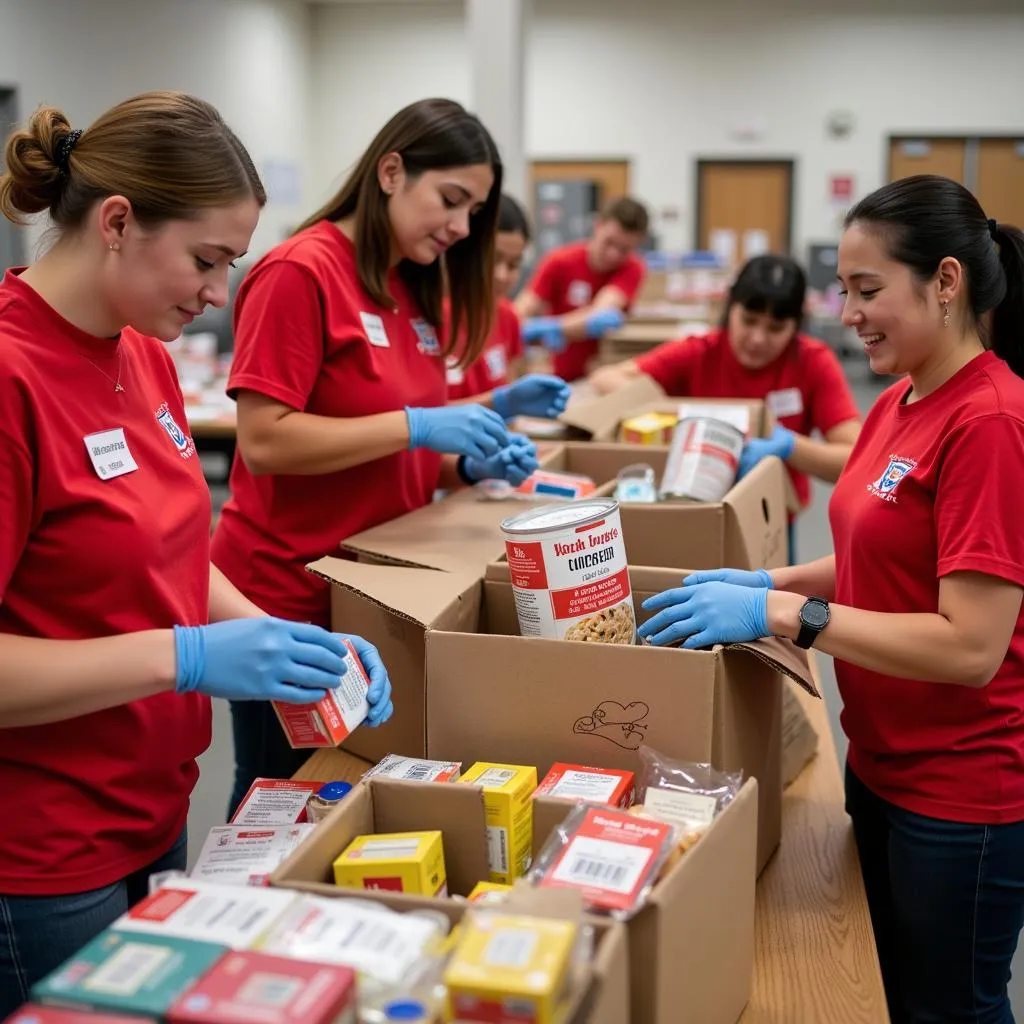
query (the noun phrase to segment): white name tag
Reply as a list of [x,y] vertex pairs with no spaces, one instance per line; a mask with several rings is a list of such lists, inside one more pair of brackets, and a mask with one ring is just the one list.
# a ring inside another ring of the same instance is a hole
[[371,345],[378,347],[389,347],[390,343],[382,319],[379,315],[361,312],[360,317],[368,340]]
[[458,365],[458,361],[453,357],[449,357],[446,368],[446,378],[448,386],[454,386],[461,385],[465,380],[463,368]]
[[802,395],[801,391],[796,387],[770,392],[766,395],[766,403],[768,408],[774,416],[779,417],[793,416],[801,414],[804,410]]
[[98,476],[104,480],[112,479],[136,471],[138,467],[127,445],[123,428],[117,428],[88,435],[83,438],[89,457]]
[[590,283],[586,281],[577,279],[572,281],[567,290],[567,298],[569,305],[579,308],[586,305],[591,301],[592,295],[592,291]]

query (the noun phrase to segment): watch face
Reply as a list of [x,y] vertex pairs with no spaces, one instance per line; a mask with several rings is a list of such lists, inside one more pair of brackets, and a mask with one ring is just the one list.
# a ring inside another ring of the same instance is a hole
[[801,621],[805,624],[813,628],[822,628],[829,622],[829,611],[828,607],[824,602],[812,601],[807,601],[803,607],[800,614]]

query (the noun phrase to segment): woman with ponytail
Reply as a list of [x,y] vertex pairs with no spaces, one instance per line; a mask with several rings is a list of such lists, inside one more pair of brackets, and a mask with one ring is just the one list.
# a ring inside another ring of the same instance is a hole
[[933,1022],[1013,1024],[1007,986],[1024,914],[1024,543],[1020,495],[1024,465],[1024,233],[987,217],[970,191],[944,177],[916,176],[889,184],[859,202],[849,214],[839,251],[838,275],[847,295],[843,321],[860,335],[873,371],[900,377],[874,404],[835,489],[829,506],[835,554],[815,562],[766,572],[719,570],[689,576],[682,587],[650,598],[644,607],[657,612],[639,631],[657,644],[679,642],[690,648],[777,634],[833,656],[843,704],[842,723],[849,740],[846,789],[893,1024]]

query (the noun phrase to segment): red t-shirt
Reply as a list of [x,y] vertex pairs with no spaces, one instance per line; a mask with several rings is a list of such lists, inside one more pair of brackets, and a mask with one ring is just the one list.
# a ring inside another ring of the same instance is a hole
[[[799,334],[775,362],[759,370],[746,369],[736,360],[725,329],[717,329],[703,336],[695,336],[663,344],[637,358],[637,368],[653,379],[670,395],[698,398],[762,399],[781,425],[807,437],[817,430],[824,434],[836,426],[860,415],[838,359],[827,344]],[[802,506],[809,505],[811,492],[810,483],[805,475],[787,467]]]
[[[836,557],[836,603],[861,609],[891,613],[937,612],[940,578],[955,571],[981,572],[1024,587],[1024,534],[1019,487],[1024,465],[1024,382],[991,352],[975,359],[938,390],[913,404],[901,404],[911,385],[903,379],[883,393],[873,407],[831,498],[830,514]],[[1024,820],[1024,614],[1018,620],[1007,654],[994,679],[984,688],[912,681],[882,675],[836,660],[836,673],[844,704],[841,722],[850,741],[848,757],[853,770],[878,796],[915,813],[955,821],[990,824]]]
[[[208,621],[210,498],[186,421],[172,360],[161,343],[125,328],[118,342],[89,336],[65,321],[11,271],[0,285],[0,595],[0,633],[48,639],[86,639]],[[170,692],[52,724],[0,730],[0,893],[50,896],[106,886],[147,865],[169,849],[185,825],[190,794],[198,775],[195,759],[210,743],[210,705],[207,698]],[[83,439],[92,434],[124,430],[90,442],[92,449],[124,443],[138,470],[121,475],[111,461],[109,477],[102,480]],[[113,391],[119,372],[124,391]]]
[[[589,305],[601,290],[612,285],[625,294],[629,305],[637,294],[645,275],[645,265],[639,257],[631,254],[622,266],[609,273],[597,273],[590,266],[587,254],[587,241],[571,243],[549,252],[542,259],[528,288],[548,306],[551,315],[560,316]],[[554,373],[570,382],[586,375],[588,361],[598,352],[598,341],[591,339],[568,342],[564,351],[554,355]]]
[[448,400],[466,399],[482,395],[508,383],[510,365],[523,354],[520,323],[511,303],[503,299],[498,303],[494,324],[483,350],[468,368],[459,368],[456,356],[450,360],[447,372]]
[[[437,407],[446,402],[445,368],[437,335],[422,315],[397,273],[389,274],[389,289],[397,304],[394,309],[379,308],[358,283],[354,245],[331,223],[324,220],[276,247],[258,262],[243,281],[235,301],[235,352],[228,384],[230,394],[246,388],[313,415],[339,417],[361,417],[412,407]],[[353,534],[428,504],[438,483],[442,456],[426,449],[401,452],[328,475],[254,476],[237,454],[230,475],[231,497],[224,507],[213,540],[213,561],[242,592],[267,612],[293,620],[330,625],[330,586],[305,571],[305,564],[338,551],[339,543]]]

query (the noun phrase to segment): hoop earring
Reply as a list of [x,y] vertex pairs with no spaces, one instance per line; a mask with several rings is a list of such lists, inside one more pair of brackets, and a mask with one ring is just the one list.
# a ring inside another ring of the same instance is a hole
[[950,325],[950,316],[949,307],[948,303],[943,303],[943,327],[948,329]]

